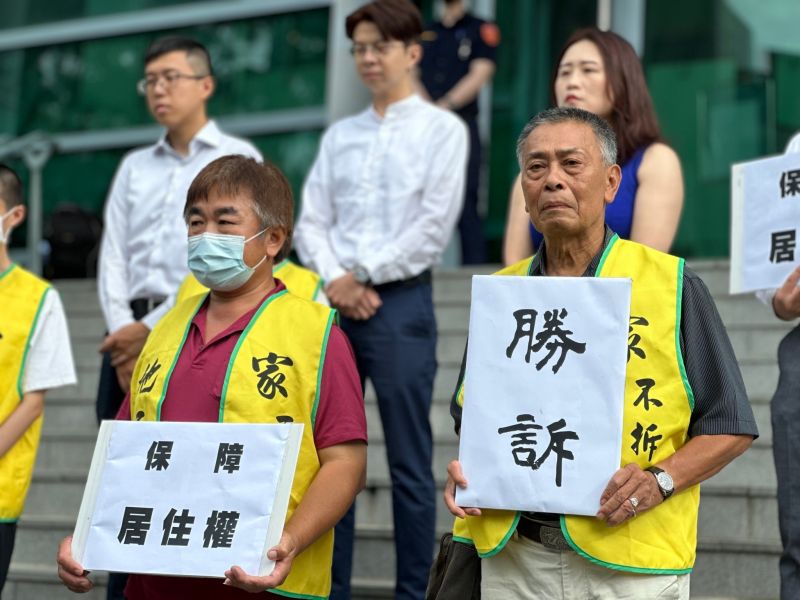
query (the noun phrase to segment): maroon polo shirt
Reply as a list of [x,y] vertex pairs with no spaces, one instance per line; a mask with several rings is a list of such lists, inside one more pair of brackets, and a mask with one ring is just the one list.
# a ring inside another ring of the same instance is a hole
[[[227,329],[206,343],[204,339],[208,299],[192,320],[188,335],[170,379],[160,418],[165,421],[206,422],[218,422],[220,398],[225,375],[231,354],[241,334],[257,311],[258,306],[245,314]],[[320,396],[314,429],[315,446],[320,449],[355,440],[367,442],[367,430],[361,385],[352,349],[345,335],[335,324],[330,331],[322,372]],[[175,600],[179,599],[210,600],[253,597],[246,591],[222,585],[222,580],[198,578],[140,575],[130,575],[125,591],[127,600]],[[130,397],[127,396],[117,415],[118,420],[130,420]],[[262,303],[274,294],[287,288],[276,278],[276,287],[266,295]],[[260,598],[284,598],[275,594],[265,593]]]

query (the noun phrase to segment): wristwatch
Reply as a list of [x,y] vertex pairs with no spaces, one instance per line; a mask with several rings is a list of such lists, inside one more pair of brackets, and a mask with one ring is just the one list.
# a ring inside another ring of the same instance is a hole
[[674,483],[672,477],[664,470],[654,466],[645,469],[654,475],[661,494],[664,499],[670,498],[674,491]]
[[355,280],[359,283],[363,285],[369,285],[371,282],[370,276],[366,268],[360,265],[356,265],[352,270]]

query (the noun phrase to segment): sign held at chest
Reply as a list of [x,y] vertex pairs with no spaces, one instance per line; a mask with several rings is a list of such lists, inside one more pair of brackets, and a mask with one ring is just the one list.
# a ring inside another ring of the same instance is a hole
[[469,487],[457,491],[457,502],[460,506],[595,515],[601,493],[620,463],[623,407],[629,343],[631,280],[600,278],[474,276],[459,456]]
[[224,571],[236,564],[252,575],[268,575],[275,564],[266,558],[267,551],[279,542],[285,519],[304,426],[300,424],[250,424],[104,421],[100,430],[72,542],[73,557],[87,569],[166,575],[223,577]]

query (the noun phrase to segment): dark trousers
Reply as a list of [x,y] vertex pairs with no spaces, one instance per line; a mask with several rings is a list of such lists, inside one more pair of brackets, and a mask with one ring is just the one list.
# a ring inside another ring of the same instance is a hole
[[469,129],[470,147],[467,168],[464,204],[458,225],[461,244],[462,264],[485,264],[487,260],[487,250],[482,221],[478,213],[479,188],[482,151],[477,119],[474,117],[465,119]]
[[800,597],[800,505],[797,501],[800,496],[800,358],[800,327],[796,327],[780,343],[778,353],[780,372],[779,383],[771,404],[771,416],[773,432],[773,449],[777,480],[777,492],[780,532],[783,550],[779,563],[781,587],[781,600],[795,600]]
[[[429,419],[436,365],[436,327],[430,282],[405,286],[392,285],[387,289],[376,288],[384,303],[375,315],[365,322],[342,318],[342,327],[352,343],[362,383],[368,377],[375,388],[383,429],[392,485],[393,520],[396,552],[396,584],[395,599],[400,600],[423,600],[435,544],[435,485],[431,467],[432,457],[432,437]],[[336,526],[331,600],[350,600],[354,519],[352,511]]]
[[0,523],[0,595],[5,584],[13,551],[17,526],[16,523]]

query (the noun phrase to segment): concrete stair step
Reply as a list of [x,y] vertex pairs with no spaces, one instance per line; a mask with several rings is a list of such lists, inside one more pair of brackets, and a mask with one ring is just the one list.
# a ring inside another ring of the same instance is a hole
[[94,400],[82,399],[62,399],[54,400],[48,397],[46,404],[43,431],[49,433],[68,432],[92,434],[96,434],[98,427],[96,421]]
[[88,471],[77,469],[61,469],[55,470],[39,469],[35,471],[25,504],[25,515],[38,516],[56,516],[76,518],[79,510],[88,474]]
[[49,516],[29,515],[25,514],[18,523],[13,559],[15,563],[34,564],[50,563],[55,571],[55,558],[60,542],[67,536],[73,534],[76,517],[59,515]]
[[[56,548],[51,551],[52,561],[48,563],[25,563],[14,560],[11,564],[7,581],[2,594],[3,600],[74,600],[77,596],[68,590],[59,580],[56,573],[55,553]],[[106,589],[107,573],[97,572],[91,576],[96,586],[89,592],[79,597],[88,600],[106,600]]]
[[52,433],[48,431],[42,434],[36,460],[35,471],[44,470],[81,470],[88,473],[96,439],[96,431],[92,433],[85,432],[81,433],[60,432]]

